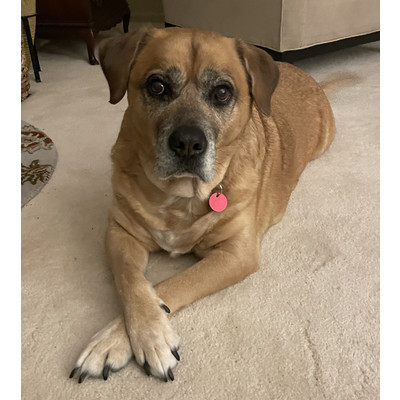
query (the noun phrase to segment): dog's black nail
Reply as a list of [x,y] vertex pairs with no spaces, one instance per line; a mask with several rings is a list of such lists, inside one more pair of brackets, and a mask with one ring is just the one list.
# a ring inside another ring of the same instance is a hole
[[75,367],[71,372],[69,376],[70,379],[73,378],[76,372],[79,368],[77,367]]
[[161,304],[160,307],[164,309],[167,313],[170,313],[170,310],[168,306],[164,304]]
[[147,375],[150,376],[151,374],[149,365],[146,360],[143,366],[144,369]]
[[110,373],[111,367],[108,365],[106,365],[103,370],[103,379],[106,380],[108,379]]
[[85,380],[88,374],[87,372],[83,372],[80,376],[78,382],[80,384]]
[[174,376],[170,367],[168,370],[168,375],[171,381],[174,381]]
[[171,352],[177,360],[178,361],[180,361],[180,357],[176,349],[172,349],[174,350],[171,350]]
[[165,374],[164,377],[164,382],[168,382],[168,378]]

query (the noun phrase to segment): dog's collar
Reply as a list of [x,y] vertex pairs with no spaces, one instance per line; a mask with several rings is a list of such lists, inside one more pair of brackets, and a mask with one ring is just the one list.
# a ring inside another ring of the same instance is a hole
[[222,184],[220,183],[213,192],[209,198],[209,204],[211,209],[216,212],[221,212],[225,210],[228,202],[226,196],[222,193],[223,189]]

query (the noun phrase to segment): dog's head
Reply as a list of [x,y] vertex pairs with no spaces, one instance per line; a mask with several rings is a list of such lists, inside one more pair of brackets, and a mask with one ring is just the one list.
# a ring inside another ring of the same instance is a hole
[[142,151],[148,154],[148,166],[159,180],[192,177],[208,183],[213,181],[220,153],[224,153],[224,147],[232,144],[242,131],[249,118],[253,101],[261,112],[268,115],[271,107],[271,97],[278,81],[278,68],[270,56],[264,51],[238,40],[230,39],[215,33],[180,28],[146,29],[107,40],[100,45],[100,62],[110,88],[110,102],[115,105],[128,92],[128,108],[126,112],[132,129],[131,135],[137,135]]

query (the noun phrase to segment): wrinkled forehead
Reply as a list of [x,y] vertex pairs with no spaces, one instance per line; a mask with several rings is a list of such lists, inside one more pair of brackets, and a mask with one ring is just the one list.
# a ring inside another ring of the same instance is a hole
[[238,55],[234,40],[220,35],[216,33],[199,31],[179,28],[170,28],[162,30],[157,30],[152,33],[146,45],[140,53],[134,66],[135,71],[142,76],[146,75],[158,70],[168,71],[174,71],[186,79],[196,79],[207,74],[220,73],[230,77],[238,85],[245,77],[245,71]]

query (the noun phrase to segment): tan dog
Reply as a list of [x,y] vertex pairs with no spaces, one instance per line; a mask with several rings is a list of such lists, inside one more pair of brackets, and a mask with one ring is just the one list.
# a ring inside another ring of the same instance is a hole
[[[266,52],[239,40],[227,38],[215,33],[177,28],[143,30],[108,40],[100,46],[101,65],[110,87],[110,102],[114,104],[121,100],[127,90],[128,103],[118,139],[112,151],[114,201],[106,237],[106,248],[123,308],[123,314],[94,336],[80,357],[71,375],[80,370],[79,383],[87,376],[102,376],[107,379],[110,372],[124,367],[133,356],[147,373],[167,380],[174,379],[172,370],[178,359],[179,339],[171,325],[166,313],[172,313],[202,297],[237,283],[259,268],[260,239],[270,226],[277,223],[283,216],[291,193],[307,163],[322,154],[333,140],[335,129],[333,114],[324,92],[312,78],[292,65],[274,62]],[[191,252],[202,258],[194,266],[154,286],[144,278],[149,252],[161,249],[176,255]],[[225,195],[229,204],[217,204]]]

